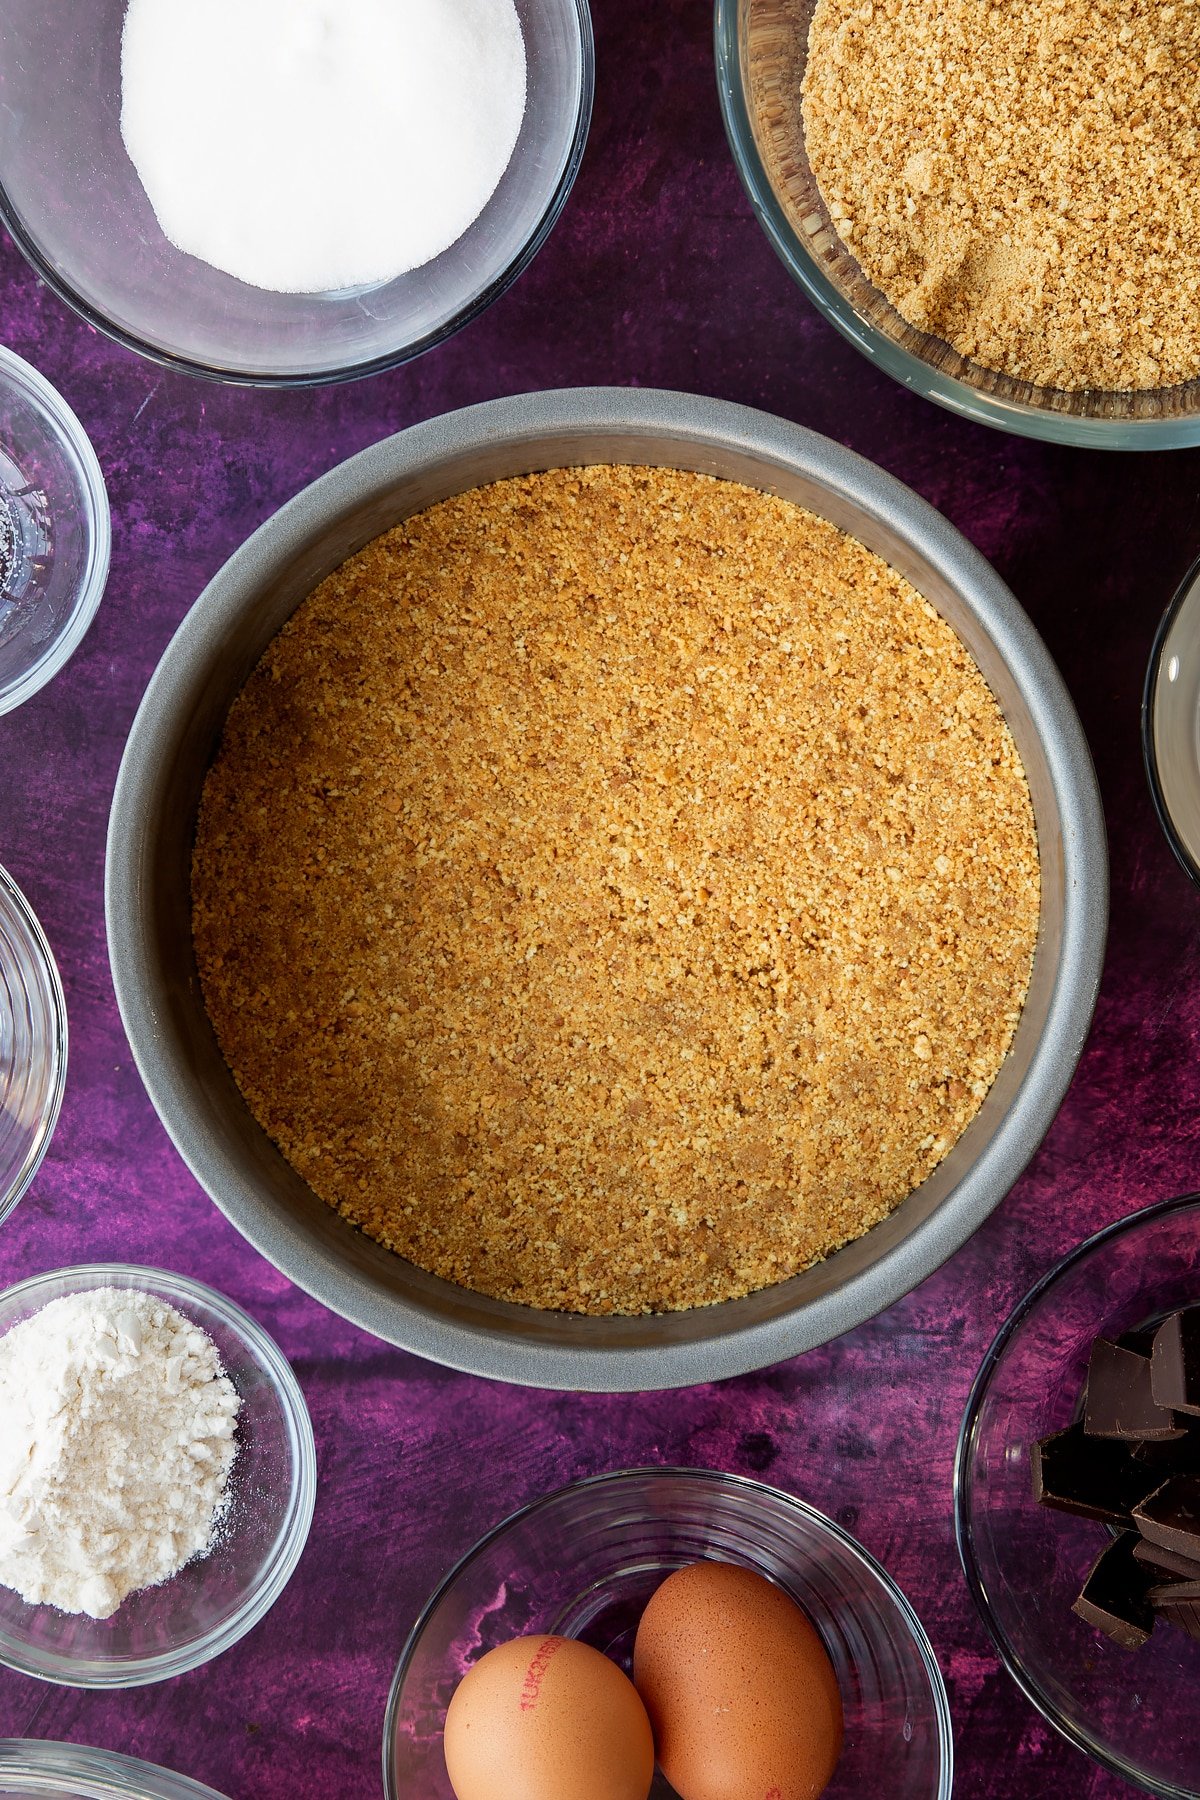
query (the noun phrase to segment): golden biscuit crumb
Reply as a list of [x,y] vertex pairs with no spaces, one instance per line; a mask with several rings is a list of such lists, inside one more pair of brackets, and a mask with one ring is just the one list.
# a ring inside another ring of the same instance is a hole
[[653,469],[598,466],[512,479],[444,501],[373,542],[321,584],[272,643],[235,703],[201,805],[193,873],[195,946],[207,1004],[229,1065],[259,1122],[319,1195],[382,1244],[453,1282],[512,1302],[596,1314],[670,1310],[721,1301],[785,1279],[871,1227],[928,1174],[977,1111],[1010,1044],[1029,978],[1039,916],[1039,870],[1031,801],[1013,740],[975,664],[955,634],[901,576],[858,543],[791,504],[725,481]]
[[[1141,390],[1172,386],[1200,376],[1200,115],[1197,110],[1200,9],[1192,0],[816,0],[809,27],[807,0],[770,0],[771,31],[792,33],[793,49],[773,37],[780,61],[773,106],[799,130],[835,230],[867,276],[909,323],[948,342],[964,356],[1013,378],[1060,390]],[[807,29],[807,69],[799,74]]]

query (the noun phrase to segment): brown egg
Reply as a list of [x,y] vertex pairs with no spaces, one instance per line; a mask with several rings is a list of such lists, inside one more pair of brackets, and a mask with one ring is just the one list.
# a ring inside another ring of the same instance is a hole
[[836,1675],[818,1633],[800,1608],[776,1585],[750,1570],[717,1562],[701,1562],[677,1571],[657,1589],[643,1615],[635,1642],[634,1679],[653,1726],[660,1767],[683,1800],[816,1800],[830,1780],[841,1751],[844,1715]]
[[603,1654],[576,1640],[540,1635],[519,1638],[493,1649],[468,1671],[451,1698],[444,1729],[444,1750],[450,1781],[458,1800],[647,1800],[654,1770],[654,1746],[646,1711],[628,1677]]

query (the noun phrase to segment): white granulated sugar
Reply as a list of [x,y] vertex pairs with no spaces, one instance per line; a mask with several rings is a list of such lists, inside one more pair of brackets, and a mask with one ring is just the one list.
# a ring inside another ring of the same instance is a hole
[[53,1301],[0,1337],[0,1582],[32,1603],[106,1619],[129,1593],[163,1581],[210,1548],[236,1452],[235,1421],[241,1402],[208,1335],[166,1302],[140,1291],[99,1288]]
[[377,284],[431,261],[458,239],[485,207],[511,158],[525,109],[527,56],[514,0],[173,0],[129,0],[122,43],[122,138],[165,235],[177,247],[255,286],[280,291],[312,293]]

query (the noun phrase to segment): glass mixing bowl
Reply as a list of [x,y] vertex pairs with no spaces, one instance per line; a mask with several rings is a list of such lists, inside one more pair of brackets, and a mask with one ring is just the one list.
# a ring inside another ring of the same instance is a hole
[[[880,1565],[835,1523],[786,1493],[740,1477],[699,1469],[646,1468],[604,1475],[558,1490],[513,1515],[482,1539],[445,1578],[417,1622],[405,1646],[391,1689],[385,1722],[383,1757],[386,1800],[454,1800],[442,1753],[442,1729],[449,1700],[461,1676],[485,1651],[519,1634],[548,1633],[584,1639],[630,1671],[636,1625],[652,1593],[672,1570],[704,1558],[743,1564],[777,1581],[808,1612],[837,1671],[845,1715],[845,1740],[839,1764],[822,1800],[857,1800],[884,1791],[890,1800],[948,1800],[952,1786],[952,1735],[947,1697],[932,1648],[911,1606]],[[675,1792],[658,1773],[650,1800],[666,1800]]]
[[1189,1195],[1152,1206],[1108,1227],[1063,1259],[1022,1300],[993,1343],[972,1389],[959,1438],[955,1470],[956,1532],[967,1583],[1005,1665],[1034,1705],[1067,1738],[1104,1766],[1155,1794],[1186,1800],[1200,1798],[1200,1644],[1176,1629],[1161,1625],[1139,1651],[1129,1653],[1079,1620],[1070,1609],[1106,1539],[1104,1526],[1037,1505],[1032,1495],[1029,1453],[1033,1441],[1069,1425],[1076,1413],[1094,1340],[1149,1325],[1179,1307],[1200,1302],[1200,1195]]
[[738,170],[762,228],[789,271],[823,315],[868,358],[908,388],[968,418],[1023,435],[1064,443],[1115,449],[1162,448],[1200,443],[1200,379],[1174,388],[1133,392],[1063,392],[1015,380],[964,358],[943,341],[910,326],[872,284],[836,232],[807,159],[798,106],[780,103],[780,94],[796,93],[804,71],[809,25],[817,0],[715,0],[715,43],[719,93],[727,134]]
[[0,11],[0,218],[41,277],[91,323],[128,347],[158,361],[219,380],[269,385],[300,385],[358,377],[396,365],[441,341],[482,311],[519,276],[546,239],[566,200],[581,159],[590,121],[594,57],[588,0],[516,0],[526,42],[528,90],[524,121],[508,168],[482,213],[459,239],[431,263],[379,286],[315,295],[278,294],[251,287],[174,248],[164,236],[125,149],[120,134],[120,42],[126,0],[76,0],[66,9],[41,0],[6,0]]
[[1200,886],[1200,564],[1191,566],[1161,621],[1149,657],[1142,704],[1142,744],[1147,777],[1158,818],[1176,859],[1195,883]]
[[67,1017],[61,981],[50,946],[26,899],[6,871],[0,866],[0,1222],[12,1211],[29,1187],[43,1159],[58,1118],[65,1084],[67,1061]]
[[0,346],[0,715],[20,705],[53,677],[78,647],[96,612],[107,581],[111,542],[110,512],[103,477],[92,446],[75,414],[36,369]]
[[222,1800],[211,1788],[161,1767],[109,1751],[41,1740],[0,1740],[0,1800]]
[[63,1613],[47,1605],[28,1606],[13,1589],[0,1585],[0,1662],[23,1673],[63,1685],[87,1688],[128,1688],[156,1682],[189,1671],[231,1647],[264,1616],[286,1585],[305,1545],[315,1504],[316,1462],[312,1428],[302,1392],[286,1359],[259,1325],[228,1298],[181,1275],[123,1264],[96,1264],[38,1275],[0,1293],[0,1336],[56,1298],[101,1287],[139,1289],[160,1297],[201,1327],[216,1344],[225,1371],[242,1400],[237,1426],[239,1449],[230,1480],[230,1502],[213,1548],[162,1585],[131,1594],[108,1620]]

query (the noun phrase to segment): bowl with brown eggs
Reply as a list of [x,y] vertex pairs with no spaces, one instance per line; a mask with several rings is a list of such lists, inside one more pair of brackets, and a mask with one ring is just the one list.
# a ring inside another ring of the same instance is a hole
[[934,1651],[911,1605],[888,1572],[838,1524],[789,1492],[706,1468],[651,1467],[599,1474],[538,1498],[492,1528],[444,1577],[408,1636],[394,1676],[384,1722],[383,1777],[386,1800],[568,1800],[586,1800],[600,1792],[642,1800],[715,1800],[732,1792],[805,1794],[816,1800],[849,1800],[883,1783],[894,1800],[949,1800],[953,1785],[953,1738],[948,1698]]
[[514,397],[426,422],[364,452],[298,495],[239,550],[196,603],[160,662],[132,730],[113,801],[106,872],[110,961],[135,1061],[162,1120],[200,1183],[251,1242],[315,1297],[384,1339],[463,1369],[535,1385],[629,1391],[720,1378],[803,1351],[879,1312],[950,1256],[1011,1187],[1054,1117],[1087,1034],[1102,962],[1107,906],[1105,834],[1091,761],[1071,701],[1033,626],[989,566],[934,510],[871,464],[809,431],[742,407],[670,393],[586,390]]

